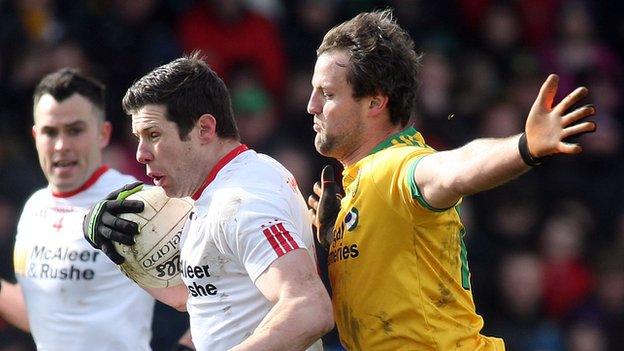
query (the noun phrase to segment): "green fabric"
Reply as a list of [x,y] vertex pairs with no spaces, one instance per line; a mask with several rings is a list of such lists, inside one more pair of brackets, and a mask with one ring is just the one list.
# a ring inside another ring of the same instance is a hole
[[[417,130],[413,127],[409,127],[397,133],[392,135],[380,143],[372,150],[370,154],[373,154],[377,152],[392,146],[399,143],[405,143],[401,140],[403,136],[404,137],[411,136],[417,133]],[[416,143],[416,146],[423,146],[418,143]]]
[[141,184],[131,189],[125,190],[120,192],[117,197],[116,200],[124,200],[129,196],[142,190],[143,186],[143,184]]

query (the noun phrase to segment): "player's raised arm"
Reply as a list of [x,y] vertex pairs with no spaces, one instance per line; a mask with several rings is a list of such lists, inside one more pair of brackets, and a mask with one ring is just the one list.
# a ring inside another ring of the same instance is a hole
[[588,93],[587,89],[580,86],[553,107],[558,84],[558,77],[551,74],[543,84],[526,120],[525,133],[502,139],[477,139],[457,149],[432,154],[425,157],[418,163],[414,176],[415,181],[428,204],[439,209],[451,207],[463,196],[489,189],[504,183],[520,175],[539,163],[543,157],[559,154],[576,154],[581,152],[581,145],[569,143],[564,139],[596,130],[596,123],[588,121],[575,123],[596,113],[593,105],[587,105],[568,111]]

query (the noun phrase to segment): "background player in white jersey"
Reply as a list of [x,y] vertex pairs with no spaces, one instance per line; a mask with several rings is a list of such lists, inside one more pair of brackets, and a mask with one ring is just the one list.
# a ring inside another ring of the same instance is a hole
[[[149,350],[154,299],[128,279],[99,251],[92,248],[82,235],[82,219],[90,207],[112,190],[137,180],[102,164],[102,149],[108,144],[112,126],[104,117],[104,85],[71,69],[62,69],[43,78],[34,92],[34,125],[32,131],[41,167],[48,181],[48,186],[35,192],[26,203],[19,221],[14,250],[14,262],[18,284],[2,281],[0,293],[0,316],[21,329],[31,332],[38,350]],[[130,211],[134,209],[118,206],[119,210]]]
[[[132,117],[132,128],[139,141],[136,157],[139,162],[146,165],[146,173],[171,197],[192,196],[196,201],[196,207],[185,227],[181,241],[181,270],[184,284],[175,297],[163,301],[174,306],[186,305],[190,316],[193,342],[199,350],[294,350],[323,348],[319,338],[333,327],[330,299],[318,275],[315,261],[313,236],[305,202],[292,175],[276,161],[266,155],[258,154],[241,143],[233,116],[229,94],[222,80],[195,54],[157,68],[140,79],[129,89],[123,101],[124,108]],[[94,230],[121,236],[135,233],[124,233],[123,228],[113,228],[98,220]],[[100,213],[95,213],[86,221],[105,217]]]

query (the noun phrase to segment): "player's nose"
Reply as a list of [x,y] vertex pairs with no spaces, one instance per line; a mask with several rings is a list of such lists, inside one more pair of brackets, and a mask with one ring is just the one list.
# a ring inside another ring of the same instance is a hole
[[136,155],[135,156],[137,161],[142,164],[146,164],[150,162],[154,159],[153,154],[148,148],[142,141],[140,141],[137,147]]

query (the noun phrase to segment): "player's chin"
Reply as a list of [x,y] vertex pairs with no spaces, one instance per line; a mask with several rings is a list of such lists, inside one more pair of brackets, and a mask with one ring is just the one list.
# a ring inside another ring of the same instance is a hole
[[165,196],[172,198],[181,198],[183,197],[190,196],[190,194],[187,194],[174,187],[173,187],[168,184],[163,185],[165,186],[161,186],[165,192]]
[[327,156],[328,151],[329,153],[329,148],[327,143],[326,142],[326,141],[321,134],[317,134],[314,141],[315,149],[322,155]]

